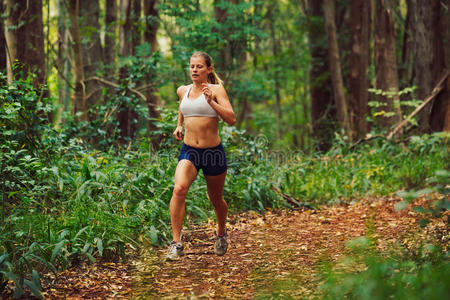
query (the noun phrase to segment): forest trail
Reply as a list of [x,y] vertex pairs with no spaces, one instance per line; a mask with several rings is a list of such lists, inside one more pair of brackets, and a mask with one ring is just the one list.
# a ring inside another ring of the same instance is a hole
[[[228,222],[228,229],[230,240],[228,251],[225,256],[219,257],[214,254],[214,224],[210,222],[203,225],[190,226],[183,234],[186,255],[175,262],[165,261],[166,247],[150,248],[124,263],[111,262],[88,264],[62,272],[51,286],[47,286],[44,297],[54,299],[105,299],[109,298],[142,299],[177,299],[181,298],[206,299],[301,298],[319,298],[319,287],[322,281],[320,274],[321,267],[328,261],[335,262],[348,254],[347,241],[368,234],[376,241],[376,247],[382,253],[386,252],[393,243],[415,243],[411,236],[420,231],[418,223],[419,215],[409,209],[396,211],[394,205],[401,199],[394,197],[360,199],[351,204],[322,206],[315,210],[269,210],[263,216],[252,211],[230,216]],[[424,197],[420,202],[425,203]]]
[[382,199],[359,201],[350,205],[322,207],[317,210],[290,211],[286,210],[269,211],[263,215],[250,212],[230,217],[228,228],[231,240],[227,254],[221,258],[214,254],[214,224],[210,223],[202,226],[193,226],[184,232],[185,256],[176,262],[164,261],[166,249],[144,255],[134,263],[133,281],[131,299],[161,298],[225,298],[248,299],[257,297],[312,298],[316,295],[320,281],[317,269],[321,262],[328,260],[336,261],[347,253],[345,245],[348,240],[365,235],[369,227],[372,232],[371,236],[377,239],[377,247],[383,248],[391,241],[401,239],[417,221],[417,214],[406,210],[398,212],[393,208],[398,199]]

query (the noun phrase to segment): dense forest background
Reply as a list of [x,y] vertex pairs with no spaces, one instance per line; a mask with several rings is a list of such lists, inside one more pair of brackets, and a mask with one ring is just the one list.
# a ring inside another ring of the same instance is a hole
[[[376,216],[368,216],[364,249],[346,270],[364,272],[346,278],[342,272],[325,272],[324,278],[311,280],[319,298],[339,299],[352,295],[358,299],[440,299],[449,294],[448,223],[450,169],[449,140],[450,122],[450,0],[170,0],[1,0],[0,5],[0,169],[1,209],[0,246],[0,293],[5,297],[31,294],[41,297],[55,286],[50,283],[62,270],[89,262],[123,259],[132,251],[162,246],[171,241],[169,207],[180,144],[172,137],[178,113],[177,86],[191,83],[188,67],[190,55],[197,50],[206,51],[213,57],[215,69],[223,80],[237,117],[236,126],[220,125],[220,135],[229,159],[224,196],[232,213],[252,210],[262,214],[273,209],[303,210],[333,212],[332,206],[361,202],[360,209],[371,211],[377,198],[384,208],[405,223],[407,218],[392,211],[411,209],[419,221],[406,224],[412,233],[408,238],[380,246],[375,233]],[[206,183],[199,178],[191,187],[186,202],[186,227],[214,219],[214,213],[206,194]],[[323,260],[308,266],[318,272],[337,262],[324,256],[328,251],[306,254]],[[417,199],[421,200],[413,210],[410,205]],[[370,285],[360,284],[368,278]]]
[[[2,2],[3,18],[0,57],[0,69],[7,72],[9,81],[25,70],[38,72],[33,84],[49,86],[43,97],[50,96],[56,108],[49,112],[49,118],[56,127],[68,122],[71,113],[80,130],[94,142],[111,139],[125,143],[140,136],[150,137],[157,148],[161,139],[161,114],[177,109],[176,87],[189,83],[187,67],[190,54],[196,50],[206,51],[214,58],[216,70],[223,79],[238,118],[237,128],[256,134],[264,134],[273,146],[311,151],[315,149],[328,150],[336,132],[346,136],[352,142],[378,130],[389,131],[430,95],[442,78],[441,91],[420,113],[418,118],[402,129],[423,133],[450,129],[449,78],[444,76],[449,67],[449,1],[403,1],[399,0],[345,1],[239,1],[235,0],[193,1],[98,1],[7,1]],[[17,61],[22,67],[12,67]]]

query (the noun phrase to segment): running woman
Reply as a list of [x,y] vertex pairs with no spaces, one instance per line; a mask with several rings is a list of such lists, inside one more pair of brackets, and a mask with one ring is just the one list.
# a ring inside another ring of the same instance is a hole
[[[206,52],[196,52],[191,55],[189,68],[192,84],[178,87],[177,92],[180,101],[177,127],[172,135],[178,140],[183,140],[179,161],[176,169],[174,189],[170,203],[170,210],[173,240],[167,252],[167,259],[172,260],[177,259],[184,254],[184,249],[181,239],[181,233],[185,212],[185,201],[188,190],[195,179],[200,169],[202,169],[207,185],[208,196],[213,205],[217,220],[217,226],[215,246],[215,253],[220,256],[225,254],[228,247],[226,227],[226,220],[228,207],[223,198],[223,192],[227,168],[227,162],[225,152],[218,134],[219,117],[228,124],[234,125],[236,121],[235,115],[222,81],[214,71],[211,58]],[[185,132],[183,135],[183,122],[185,126]]]

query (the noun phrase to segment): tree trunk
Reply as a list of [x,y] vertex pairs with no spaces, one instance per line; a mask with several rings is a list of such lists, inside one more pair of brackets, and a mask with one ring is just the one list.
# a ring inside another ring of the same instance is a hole
[[158,19],[159,17],[157,8],[158,0],[145,0],[144,3],[144,15],[146,19],[145,25],[144,40],[149,43],[151,47],[152,53],[157,50],[157,31],[159,27],[159,23]]
[[[247,49],[246,47],[247,41],[245,36],[233,37],[235,33],[230,31],[230,24],[233,20],[229,20],[230,15],[227,8],[222,8],[220,4],[225,1],[231,7],[230,11],[233,12],[233,5],[237,5],[243,1],[241,0],[214,0],[214,18],[218,25],[213,31],[218,33],[225,40],[219,47],[219,54],[215,59],[214,65],[215,70],[226,83],[230,77],[239,77],[247,60],[246,54]],[[252,108],[249,99],[240,98],[239,104],[236,104],[236,109],[238,117],[237,124],[238,129],[244,122]],[[233,99],[233,88],[230,92],[231,99]]]
[[119,40],[120,44],[119,53],[122,57],[126,57],[131,55],[132,51],[131,46],[131,20],[130,16],[131,12],[131,0],[120,0],[120,23],[121,25],[119,29]]
[[[132,0],[120,0],[120,18],[119,39],[120,44],[119,53],[121,57],[126,57],[132,55],[131,30],[131,18]],[[122,103],[118,115],[119,126],[121,138],[121,143],[126,142],[127,138],[131,137],[131,126],[130,111],[128,103]],[[125,66],[119,69],[119,77],[123,84],[127,84],[125,81],[127,77],[127,69]]]
[[[450,70],[450,45],[449,47],[450,41],[450,0],[445,0],[444,2],[447,8],[446,10],[441,8],[442,15],[441,16],[441,25],[443,36],[443,45],[447,45],[443,47],[444,52],[444,62],[446,69]],[[447,92],[446,101],[446,106],[441,108],[445,112],[445,116],[442,130],[450,133],[450,75],[447,79],[446,88],[446,94]]]
[[[117,24],[117,0],[106,0],[106,4],[105,27],[106,27],[105,32],[104,62],[106,66],[106,70],[111,71],[107,73],[111,73],[115,71],[115,65],[116,49],[117,42],[116,44],[117,36],[116,32]],[[113,77],[111,74],[106,76],[109,78]]]
[[[146,20],[144,36],[145,42],[150,43],[152,55],[157,49],[157,31],[159,26],[158,17],[158,11],[156,8],[157,0],[152,0],[148,1],[144,1],[144,15]],[[157,94],[159,89],[152,87],[148,89],[147,88],[146,92],[148,111],[150,119],[149,118],[148,124],[149,132],[153,132],[157,130],[157,127],[154,120],[160,118],[160,113],[158,109],[160,102],[160,98]],[[158,149],[161,138],[160,136],[152,135],[151,141],[153,149]],[[153,80],[149,76],[146,81],[149,83]]]
[[[99,0],[80,0],[80,8],[78,17],[79,19],[79,24],[83,41],[82,45],[83,59],[83,69],[85,78],[89,78],[96,75],[98,69],[103,61],[102,49],[101,45],[99,31],[100,33],[99,18]],[[86,103],[89,114],[89,120],[95,120],[97,117],[95,111],[90,110],[98,101],[101,96],[101,86],[97,80],[90,80],[84,83],[85,87]]]
[[[4,73],[5,71],[6,73],[6,64],[7,60],[6,51],[5,29],[3,20],[0,20],[0,72]],[[0,0],[0,14],[4,15],[4,5],[2,0]]]
[[5,36],[8,53],[7,58],[8,80],[13,81],[12,65],[15,60],[19,61],[21,65],[20,70],[24,71],[24,75],[29,71],[35,72],[37,76],[33,84],[36,86],[46,83],[45,53],[44,48],[44,39],[42,13],[42,0],[26,1],[28,0],[4,0],[4,4],[7,14],[5,25]]
[[402,119],[398,91],[398,76],[395,43],[395,38],[394,25],[392,13],[392,9],[388,8],[383,0],[376,0],[375,11],[375,47],[374,52],[376,76],[376,88],[385,92],[389,92],[391,95],[380,95],[378,101],[385,104],[385,110],[392,115],[382,116],[378,121],[382,127],[387,129]]
[[[233,70],[237,70],[238,74],[244,71],[243,68],[247,59],[247,39],[245,35],[244,35],[237,39],[233,40],[231,44],[231,56],[234,60]],[[237,5],[245,1],[243,0],[231,0],[232,4]]]
[[368,111],[368,103],[369,95],[368,91],[369,85],[368,70],[370,62],[370,2],[363,0],[353,0],[351,5],[351,26],[352,46],[350,56],[350,65],[349,96],[349,103],[352,113],[352,122],[354,130],[354,138],[361,138],[365,136],[367,132],[367,124],[366,119]]
[[[276,61],[278,58],[280,47],[280,43],[276,36],[275,22],[275,18],[274,16],[277,12],[277,2],[273,2],[275,3],[269,7],[268,12],[266,17],[269,21],[270,33],[273,59]],[[280,139],[281,137],[281,122],[282,118],[281,103],[281,96],[280,92],[281,90],[280,73],[280,69],[278,65],[274,65],[274,73],[275,95],[276,104],[277,124],[277,138]]]
[[445,94],[441,96],[442,102],[442,104],[440,104],[441,108],[444,113],[442,125],[442,131],[450,132],[450,75],[447,79],[446,83],[446,87],[444,92]]
[[[445,66],[443,38],[443,33],[441,30],[441,0],[431,0],[427,1],[421,0],[413,0],[413,6],[416,10],[416,48],[415,70],[418,88],[418,95],[420,99],[424,99],[428,96],[443,73]],[[422,132],[439,131],[443,129],[444,125],[449,95],[448,89],[444,89],[435,99],[433,102],[422,110],[419,116],[420,122],[420,128]]]
[[333,137],[332,133],[334,130],[334,124],[336,120],[336,114],[331,91],[331,80],[329,74],[328,49],[324,46],[326,43],[326,33],[323,21],[323,11],[322,13],[323,0],[309,0],[308,19],[308,31],[311,60],[310,79],[311,115],[312,130],[313,135],[318,142],[318,148],[322,151],[326,151],[332,146],[331,142]]
[[59,109],[58,116],[62,116],[62,112],[68,111],[70,104],[70,91],[68,82],[71,76],[70,69],[69,58],[68,58],[70,51],[68,25],[66,20],[67,12],[64,5],[63,0],[57,0],[58,24],[58,57],[57,61],[58,75],[58,87],[59,105]]
[[70,30],[72,38],[73,45],[72,46],[74,58],[74,77],[75,85],[74,94],[72,100],[72,114],[82,113],[80,120],[84,121],[88,121],[88,115],[86,97],[84,86],[84,81],[85,77],[84,72],[83,51],[82,47],[80,27],[78,20],[79,13],[80,9],[80,0],[69,0],[68,10],[71,23],[71,27]]
[[352,138],[350,121],[348,115],[348,111],[344,91],[343,80],[342,78],[339,51],[336,34],[336,27],[334,19],[335,17],[334,0],[325,0],[324,5],[324,12],[327,32],[329,53],[329,58],[331,74],[332,83],[338,118],[339,126],[345,130],[345,134],[351,139]]
[[[232,67],[234,72],[233,71],[233,76],[239,78],[241,73],[245,72],[244,67],[246,65],[247,57],[247,40],[245,36],[239,39],[233,40],[231,43],[230,55],[233,59],[233,63]],[[252,103],[249,99],[243,99],[243,103],[241,107],[242,117],[241,124],[247,120],[251,114],[253,110]],[[235,5],[239,4],[242,0],[230,0]],[[235,98],[233,94],[230,95],[233,100]],[[247,126],[247,130],[250,130],[249,126]],[[275,38],[275,36],[273,33],[272,37]],[[279,89],[277,89],[277,93],[279,93]],[[280,116],[281,114],[281,108],[280,110]],[[228,73],[231,75],[231,72]]]
[[241,127],[245,119],[248,112],[248,101],[247,99],[244,99],[240,100],[239,110],[239,114],[237,118],[237,122],[236,127],[237,129],[241,129]]
[[450,0],[444,0],[443,3],[446,7],[441,7],[441,29],[443,36],[443,38],[444,62],[447,69],[450,69]]
[[[309,84],[307,84],[307,87],[303,89],[303,91],[301,94],[301,98],[303,117],[305,121],[303,125],[302,126],[301,136],[302,142],[301,150],[305,150],[303,151],[309,150],[310,152],[311,148],[310,145],[312,144],[311,141],[311,132],[312,128],[311,124],[310,115],[308,114],[311,110],[308,104],[308,96],[309,92],[308,88]],[[305,142],[308,141],[308,143]]]
[[[414,9],[411,8],[411,0],[406,0],[407,4],[407,10],[406,19],[404,24],[403,37],[402,47],[401,64],[399,70],[400,88],[410,87],[413,85],[414,75],[414,48],[415,28],[414,21],[416,18]],[[411,99],[409,94],[406,99]]]
[[[129,32],[131,55],[136,55],[136,49],[141,43],[142,30],[140,28],[140,18],[142,10],[141,4],[141,0],[131,0],[131,9],[129,17],[130,19],[130,32]],[[126,109],[127,109],[128,113],[128,134],[127,136],[131,138],[135,136],[138,128],[139,116],[133,105],[128,105]]]
[[131,33],[130,31],[131,39],[131,44],[132,54],[134,55],[136,52],[136,47],[140,45],[142,42],[142,30],[141,32],[139,21],[140,23],[140,18],[142,10],[141,0],[132,0],[132,7],[130,16],[131,20]]
[[[229,40],[220,47],[220,53],[219,57],[217,57],[215,61],[215,65],[220,73],[218,73],[225,81],[229,77],[230,73],[230,69],[232,64],[232,60]],[[220,25],[224,24],[227,20],[228,14],[226,9],[222,9],[218,4],[224,0],[214,0],[214,17],[217,23]],[[218,32],[221,30],[214,28],[214,31]]]
[[8,82],[12,83],[13,79],[12,66],[17,56],[17,38],[14,30],[9,28],[13,28],[16,24],[16,20],[19,19],[20,13],[20,8],[14,6],[16,1],[12,0],[4,0],[4,6],[7,17],[4,22],[5,26],[4,34],[6,43],[7,64],[7,68]]

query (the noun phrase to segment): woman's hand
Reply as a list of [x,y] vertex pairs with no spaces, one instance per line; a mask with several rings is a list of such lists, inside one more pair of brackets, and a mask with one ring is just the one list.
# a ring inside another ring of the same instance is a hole
[[214,98],[214,96],[212,90],[210,88],[208,83],[202,83],[203,89],[202,87],[202,92],[205,96],[207,102],[208,102],[209,105]]
[[183,134],[183,127],[181,126],[177,126],[177,127],[173,133],[174,137],[178,140],[182,140],[184,135]]

